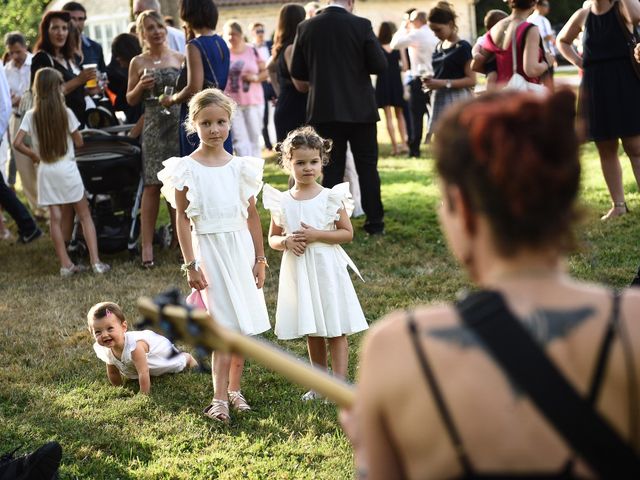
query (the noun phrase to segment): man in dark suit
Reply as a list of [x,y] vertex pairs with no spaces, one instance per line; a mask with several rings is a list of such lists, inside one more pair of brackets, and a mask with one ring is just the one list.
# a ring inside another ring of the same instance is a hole
[[355,0],[334,0],[312,18],[301,23],[298,28],[291,61],[291,75],[297,90],[308,91],[307,112],[307,122],[315,128],[322,137],[333,139],[330,164],[324,167],[323,185],[330,188],[343,181],[347,143],[349,142],[353,154],[361,188],[362,206],[367,217],[364,228],[370,234],[382,234],[384,230],[383,209],[380,192],[380,180],[377,168],[378,152],[376,123],[379,119],[375,97],[370,75],[380,73],[387,68],[386,57],[373,31],[369,20],[351,14]]

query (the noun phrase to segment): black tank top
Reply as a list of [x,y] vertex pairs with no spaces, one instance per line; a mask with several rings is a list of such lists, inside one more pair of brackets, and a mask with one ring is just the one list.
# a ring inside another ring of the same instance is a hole
[[[463,470],[463,475],[459,478],[472,480],[511,479],[570,480],[578,478],[573,472],[575,458],[570,457],[560,471],[546,473],[542,472],[528,474],[524,473],[490,472],[485,473],[477,472],[471,462],[461,437],[446,402],[443,394],[428,360],[426,352],[423,348],[419,338],[419,331],[412,311],[407,311],[407,322],[410,336],[428,385],[455,451],[458,460]],[[592,406],[595,404],[602,382],[609,349],[614,338],[619,316],[619,295],[613,295],[612,310],[606,332],[599,352],[606,352],[599,357],[594,371],[589,392],[589,400]]]

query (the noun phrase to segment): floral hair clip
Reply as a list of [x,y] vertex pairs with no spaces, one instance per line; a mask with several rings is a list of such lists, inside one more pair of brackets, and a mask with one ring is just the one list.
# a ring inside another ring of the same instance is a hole
[[107,307],[107,309],[105,309],[105,316],[108,317],[112,315],[111,309],[110,311]]

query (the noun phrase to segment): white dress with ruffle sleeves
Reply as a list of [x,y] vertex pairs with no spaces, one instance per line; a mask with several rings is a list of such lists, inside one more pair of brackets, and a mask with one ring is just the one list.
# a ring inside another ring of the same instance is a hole
[[199,262],[208,284],[207,288],[201,292],[209,312],[217,322],[226,327],[247,335],[261,334],[271,328],[262,290],[256,288],[252,270],[255,262],[255,251],[252,238],[247,224],[249,200],[261,191],[264,161],[258,158],[234,156],[226,165],[213,167],[204,165],[187,156],[181,158],[173,157],[163,162],[164,168],[157,175],[162,184],[161,192],[175,209],[175,190],[188,189],[186,196],[189,204],[185,212],[192,224],[192,244],[195,257]]
[[[275,332],[279,339],[293,339],[308,335],[329,338],[356,333],[365,330],[368,326],[347,269],[348,265],[360,276],[355,265],[339,245],[314,242],[308,244],[303,255],[297,256],[289,250],[283,253],[280,271]],[[270,210],[274,223],[283,228],[285,236],[301,228],[301,222],[320,230],[336,230],[335,222],[340,219],[338,211],[344,207],[350,216],[353,211],[353,203],[349,189],[349,184],[345,182],[330,189],[324,188],[316,197],[306,200],[296,200],[289,191],[281,192],[267,184],[263,191],[263,202],[266,209]]]

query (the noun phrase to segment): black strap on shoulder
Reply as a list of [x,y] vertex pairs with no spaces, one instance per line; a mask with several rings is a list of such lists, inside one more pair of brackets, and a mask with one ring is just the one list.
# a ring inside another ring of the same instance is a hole
[[605,373],[610,351],[617,328],[620,304],[620,295],[614,291],[613,297],[611,314],[604,337],[603,338],[599,353],[597,358],[596,365],[588,395],[588,400],[591,405],[595,406]]
[[415,320],[413,311],[407,311],[407,320],[410,336],[418,359],[439,412],[444,423],[457,456],[466,476],[469,477],[473,474],[473,468],[463,445],[461,437],[455,425],[451,414],[445,402],[444,397],[436,379],[435,375],[430,365],[425,351],[420,343],[417,326]]
[[456,306],[464,323],[478,335],[490,351],[493,357],[514,383],[527,393],[537,407],[575,451],[600,477],[621,479],[640,478],[640,459],[629,445],[590,404],[588,399],[581,396],[555,366],[521,323],[509,311],[501,295],[496,292],[478,292]]

